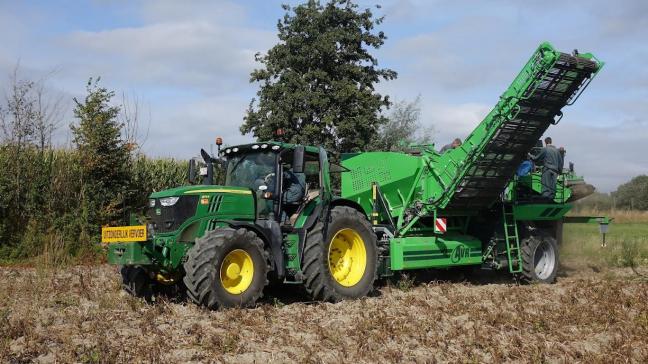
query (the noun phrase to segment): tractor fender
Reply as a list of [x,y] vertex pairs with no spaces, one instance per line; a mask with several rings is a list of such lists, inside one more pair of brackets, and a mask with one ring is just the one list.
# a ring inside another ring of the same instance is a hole
[[[278,279],[283,279],[285,275],[284,255],[282,249],[282,236],[280,227],[276,221],[266,220],[262,220],[257,222],[228,220],[224,222],[233,228],[245,228],[254,232],[264,241],[264,245],[268,247],[271,254],[271,258]],[[263,222],[263,225],[258,224]]]
[[331,201],[328,211],[337,206],[346,206],[357,210],[364,215],[366,215],[366,213],[362,207],[361,206],[361,205],[354,201],[342,198],[336,198]]

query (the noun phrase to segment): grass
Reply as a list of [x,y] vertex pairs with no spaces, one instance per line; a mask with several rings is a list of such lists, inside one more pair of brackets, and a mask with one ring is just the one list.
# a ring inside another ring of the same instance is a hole
[[597,224],[565,224],[563,244],[561,248],[561,258],[563,262],[585,264],[599,269],[619,267],[648,266],[648,223],[634,222],[619,223],[613,222],[606,237],[607,247],[601,247],[601,235]]

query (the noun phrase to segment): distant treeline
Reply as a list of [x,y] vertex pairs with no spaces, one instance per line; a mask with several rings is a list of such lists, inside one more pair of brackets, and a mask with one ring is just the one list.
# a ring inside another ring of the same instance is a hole
[[630,181],[619,186],[616,191],[609,194],[597,192],[580,201],[575,204],[575,210],[591,210],[606,211],[617,210],[648,211],[648,175],[641,175],[633,178]]

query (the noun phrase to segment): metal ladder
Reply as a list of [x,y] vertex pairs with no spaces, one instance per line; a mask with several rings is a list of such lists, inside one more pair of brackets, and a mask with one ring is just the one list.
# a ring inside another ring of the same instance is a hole
[[507,252],[508,261],[508,265],[510,273],[520,273],[522,270],[522,261],[517,224],[514,215],[512,205],[504,203],[503,206],[503,220],[504,234]]

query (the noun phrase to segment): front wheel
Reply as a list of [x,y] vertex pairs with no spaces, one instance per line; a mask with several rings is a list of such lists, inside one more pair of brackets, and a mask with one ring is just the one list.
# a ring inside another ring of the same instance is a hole
[[122,289],[134,297],[143,298],[148,302],[152,302],[153,298],[153,290],[154,282],[150,279],[146,270],[139,266],[124,265],[120,267],[120,271],[122,278]]
[[252,306],[262,295],[263,289],[268,284],[267,275],[270,269],[268,252],[264,250],[263,242],[254,232],[244,229],[236,229],[223,228],[208,232],[203,237],[196,239],[196,244],[190,250],[184,267],[186,274],[184,278],[188,297],[195,303],[213,309],[221,307],[243,307]]
[[537,229],[528,237],[521,241],[522,265],[522,272],[521,276],[523,280],[528,283],[536,282],[541,283],[551,283],[555,282],[557,273],[559,266],[559,259],[557,243],[555,238]]
[[377,274],[377,255],[376,236],[369,222],[364,214],[352,208],[344,206],[337,206],[330,211],[328,223],[324,232],[325,224],[321,221],[316,224],[313,230],[309,233],[304,252],[303,272],[305,276],[305,287],[308,294],[315,300],[334,302],[366,296],[372,290]]

